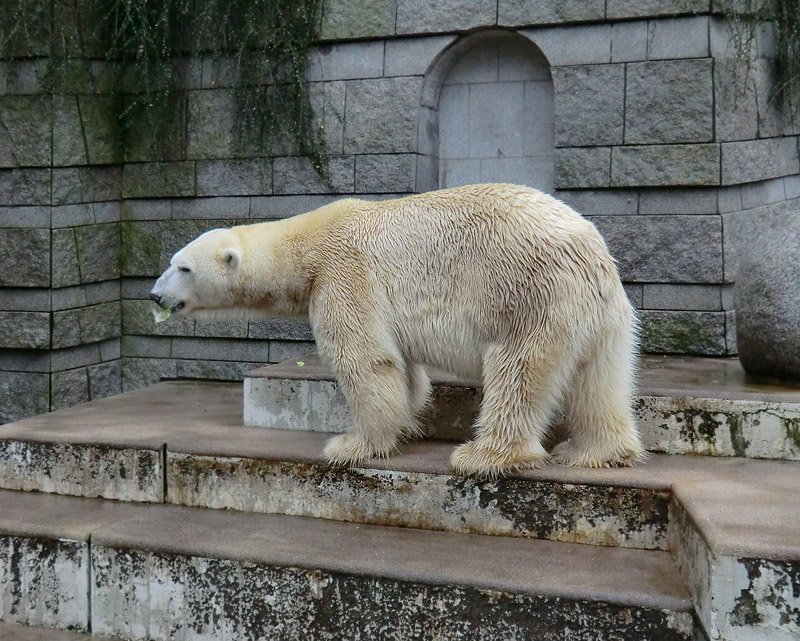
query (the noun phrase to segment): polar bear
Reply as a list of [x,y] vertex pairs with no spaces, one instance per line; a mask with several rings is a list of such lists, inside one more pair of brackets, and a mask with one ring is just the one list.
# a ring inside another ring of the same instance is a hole
[[514,185],[484,184],[449,189],[380,202],[344,199],[290,219],[208,231],[176,253],[154,287],[150,296],[160,307],[198,319],[262,319],[274,316],[309,316],[319,353],[331,367],[352,411],[353,427],[328,441],[324,452],[332,464],[352,464],[394,452],[401,440],[419,433],[417,417],[429,401],[431,390],[424,364],[468,378],[483,378],[483,399],[472,440],[456,448],[450,462],[456,473],[491,476],[542,465],[550,457],[540,442],[554,417],[562,410],[569,437],[552,451],[556,461],[570,465],[594,467],[630,465],[644,457],[631,406],[636,345],[636,320],[607,247],[594,226],[562,202],[540,191]]

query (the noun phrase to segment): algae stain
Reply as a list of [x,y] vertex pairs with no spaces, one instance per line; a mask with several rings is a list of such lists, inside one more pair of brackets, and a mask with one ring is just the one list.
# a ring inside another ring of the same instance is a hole
[[746,451],[750,444],[743,436],[742,417],[739,415],[734,413],[730,413],[725,415],[727,416],[730,433],[731,442],[735,457],[746,457]]
[[800,418],[785,418],[781,417],[780,419],[786,434],[787,440],[791,443],[794,450],[800,453]]

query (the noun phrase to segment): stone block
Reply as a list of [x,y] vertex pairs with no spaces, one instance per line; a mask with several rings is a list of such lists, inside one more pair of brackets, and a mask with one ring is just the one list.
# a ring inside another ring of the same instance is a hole
[[53,205],[90,202],[118,200],[121,196],[121,183],[122,169],[119,165],[108,167],[87,167],[53,168]]
[[80,403],[84,403],[90,401],[89,391],[88,374],[86,368],[78,368],[78,369],[56,372],[51,375],[51,411],[76,405]]
[[262,158],[241,160],[214,160],[197,162],[197,196],[236,196],[272,194],[272,164],[270,159]]
[[163,243],[162,236],[165,226],[162,221],[126,221],[121,224],[121,272],[123,276],[159,276],[160,270]]
[[720,287],[715,285],[697,285],[645,284],[643,288],[643,297],[642,308],[656,310],[682,310],[705,311],[721,311],[721,294]]
[[[132,96],[126,108],[139,111],[139,115],[131,121],[130,127],[125,132],[125,145],[124,150],[126,162],[171,161],[178,161],[186,158],[186,137],[189,126],[186,122],[188,107],[183,101],[173,104],[169,113],[156,118],[145,112],[148,107],[143,104],[135,104]],[[138,100],[143,101],[144,97],[139,96]]]
[[554,196],[581,214],[587,216],[610,215],[634,215],[638,213],[638,193],[633,191],[586,190],[572,191],[559,190]]
[[100,356],[100,360],[104,362],[112,360],[118,360],[121,356],[121,342],[120,338],[114,338],[114,339],[103,341],[99,343]]
[[288,359],[299,358],[311,352],[315,351],[316,347],[314,342],[272,340],[269,344],[269,357],[268,362],[273,363],[278,363]]
[[753,139],[758,137],[759,108],[757,103],[755,83],[752,71],[742,62],[735,59],[721,59],[714,62],[715,117],[716,139],[722,141]]
[[226,320],[224,321],[196,321],[194,335],[198,337],[233,338],[248,338],[248,322],[244,320]]
[[458,158],[454,159],[444,158],[440,160],[439,169],[439,187],[446,188],[471,184],[476,184],[481,182],[481,159]]
[[52,348],[59,349],[73,346],[81,344],[81,331],[78,310],[68,310],[53,312],[52,325]]
[[307,321],[284,319],[276,319],[265,321],[253,322],[249,322],[248,335],[250,339],[287,340],[312,341],[313,337],[311,327]]
[[322,138],[327,154],[334,155],[343,153],[343,146],[346,94],[346,82],[341,81],[310,83],[309,88],[309,100],[313,111],[312,126],[314,130],[322,132]]
[[51,185],[50,169],[30,168],[23,169],[0,169],[0,203],[6,206],[17,205],[49,205]]
[[356,193],[385,192],[404,193],[402,192],[414,192],[415,182],[416,154],[387,154],[383,155],[360,155],[355,158],[355,189]]
[[181,359],[197,359],[227,361],[247,361],[265,363],[269,362],[269,344],[265,342],[258,342],[236,339],[219,339],[185,338],[177,337],[172,339],[172,348],[171,357]]
[[3,288],[0,306],[0,310],[5,311],[48,311],[51,309],[50,296],[50,290],[46,289],[35,289],[21,288],[17,289],[7,288]]
[[555,145],[561,147],[622,144],[625,121],[625,65],[618,64],[557,67],[553,69],[555,108]]
[[[48,59],[46,58],[28,60],[20,59],[0,62],[0,95],[26,95],[46,93],[48,69]],[[43,55],[48,57],[49,53],[46,50]]]
[[611,182],[611,169],[612,151],[610,147],[590,147],[588,148],[564,148],[556,150],[555,163],[556,168],[555,185],[556,189],[571,189],[608,187]]
[[719,216],[640,216],[600,216],[593,218],[593,222],[605,239],[613,256],[617,259],[622,280],[628,282],[673,283],[720,283],[722,279],[722,224]]
[[605,18],[605,4],[604,0],[512,0],[498,0],[498,24],[502,26],[514,26],[537,25],[566,22],[601,21]]
[[109,397],[120,393],[122,389],[122,369],[120,359],[110,363],[105,363],[90,367],[87,370],[89,381],[89,395],[92,400]]
[[344,153],[399,153],[416,151],[417,129],[417,119],[422,83],[422,79],[417,77],[403,77],[372,80],[362,80],[348,81],[347,86],[346,120],[347,126],[344,136]]
[[648,26],[647,21],[616,22],[612,26],[612,37],[611,62],[622,62],[643,61],[647,59]]
[[737,212],[742,210],[741,187],[737,185],[735,186],[718,188],[718,204],[719,212],[722,213]]
[[18,312],[0,311],[0,347],[5,348],[30,349],[45,349],[50,347],[50,315],[46,312]]
[[51,135],[51,107],[49,98],[37,96],[9,96],[0,98],[0,167],[41,166],[49,166],[51,158],[50,145],[48,141]]
[[415,187],[416,193],[423,193],[429,191],[435,190],[441,186],[439,180],[439,164],[437,156],[418,154],[415,175],[416,180]]
[[439,100],[438,127],[431,137],[438,135],[439,141],[438,155],[443,159],[460,158],[469,158],[470,137],[466,131],[469,121],[469,103],[470,85],[466,84],[443,85]]
[[338,0],[327,5],[323,14],[320,35],[322,40],[338,40],[358,38],[373,38],[390,36],[394,35],[397,11],[397,0]]
[[320,81],[343,80],[367,78],[378,78],[383,76],[384,66],[384,40],[322,45],[309,51],[310,60],[307,67],[306,77],[309,82]]
[[97,305],[87,306],[78,310],[82,343],[97,342],[121,336],[121,311],[119,302],[109,302]]
[[81,345],[64,349],[50,350],[51,357],[50,362],[52,371],[62,371],[84,367],[102,362],[100,344],[96,343],[91,344]]
[[74,229],[81,282],[86,283],[115,279],[120,277],[120,232],[119,225],[115,223],[84,226]]
[[798,156],[797,137],[783,137],[749,141],[722,143],[722,158],[721,162],[722,184],[726,185],[750,182],[800,173],[800,160]]
[[121,356],[126,357],[139,357],[166,358],[170,356],[172,344],[172,338],[165,337],[137,336],[123,335],[121,342]]
[[431,3],[424,0],[397,0],[396,34],[417,34],[467,30],[496,24],[497,16],[497,0],[443,0],[435,3]]
[[54,97],[53,106],[54,110],[53,117],[53,163],[60,166],[80,165],[87,164],[88,160],[85,143],[83,136],[82,125],[78,103],[78,97],[73,95]]
[[758,136],[763,138],[780,136],[797,132],[792,114],[794,113],[792,103],[785,96],[778,100],[775,95],[778,80],[775,59],[768,60],[757,60],[752,62],[750,72],[755,89],[755,99],[757,104],[758,122]]
[[547,193],[552,193],[555,167],[552,156],[547,157],[519,158],[485,158],[480,160],[480,182],[489,183],[508,182],[514,184],[520,184],[539,189]]
[[642,285],[627,283],[623,283],[624,290],[632,306],[638,310],[642,308],[643,300],[643,287]]
[[456,40],[456,36],[451,35],[411,38],[406,38],[386,41],[385,50],[384,75],[388,77],[397,76],[422,75],[426,73],[436,57]]
[[609,63],[611,59],[611,36],[612,32],[610,24],[561,27],[550,27],[531,29],[522,29],[518,32],[532,41],[542,52],[551,66],[595,64]]
[[649,25],[647,58],[651,60],[689,58],[701,58],[709,56],[709,20],[707,16],[693,16],[695,17],[669,18],[650,21]]
[[147,199],[145,200],[124,200],[121,210],[121,220],[126,221],[146,221],[165,220],[170,219],[172,215],[173,201],[170,199]]
[[670,311],[651,311],[645,310],[640,312],[641,328],[641,347],[643,352],[648,353],[702,355],[721,356],[726,354],[725,329],[725,312]]
[[31,373],[49,373],[51,370],[51,353],[46,350],[29,350],[7,349],[0,349],[0,371],[20,372]]
[[646,215],[678,215],[701,214],[717,214],[717,189],[707,189],[664,189],[644,190],[640,191],[639,200],[639,213]]
[[627,65],[627,83],[625,105],[625,143],[657,143],[704,142],[713,140],[714,128],[713,62],[709,60],[677,60],[668,61],[633,63]]
[[122,358],[122,388],[124,392],[152,385],[164,380],[177,378],[176,360],[168,358]]
[[58,206],[51,208],[51,214],[52,228],[56,229],[59,228],[87,225],[94,223],[94,213],[90,203],[78,204]]
[[0,228],[12,228],[25,229],[46,228],[50,227],[50,208],[41,206],[31,207],[4,207],[0,206]]
[[91,95],[83,95],[78,98],[82,123],[82,129],[89,164],[111,164],[123,162],[123,132],[111,98],[105,96]]
[[330,184],[326,184],[325,180],[314,168],[310,159],[305,157],[276,158],[273,162],[273,189],[276,194],[345,193],[352,193],[354,189],[354,156],[335,156],[327,158],[327,170],[329,174]]
[[122,197],[127,198],[143,198],[154,197],[158,198],[195,196],[195,169],[194,162],[188,161],[181,162],[149,163],[129,163],[124,165],[122,177]]
[[173,201],[172,210],[172,219],[241,219],[249,217],[250,199],[246,197],[219,197],[215,198],[181,199]]
[[720,181],[720,149],[718,144],[686,144],[684,145],[648,145],[629,147],[614,147],[611,160],[611,185],[618,187],[651,186],[703,186],[718,185]]
[[262,363],[207,360],[177,360],[176,365],[177,378],[186,379],[218,380],[225,381],[242,381],[248,372],[263,365]]
[[0,371],[0,424],[20,420],[24,418],[49,411],[49,395],[50,377],[48,373]]
[[7,287],[50,287],[51,233],[48,229],[12,229],[0,228],[0,286]]
[[666,15],[697,14],[709,12],[708,0],[606,0],[606,18],[611,20],[639,17],[652,17]]
[[[469,87],[469,113],[467,130],[462,132],[468,136],[470,157],[477,158],[512,157],[520,157],[524,155],[524,136],[519,127],[524,118],[524,85],[518,82],[496,82],[487,84],[474,84]],[[487,118],[487,114],[492,114],[492,118]]]
[[743,209],[748,209],[768,204],[782,202],[787,198],[785,193],[784,182],[784,178],[779,178],[760,182],[750,183],[741,185],[741,191],[742,205]]
[[188,127],[187,150],[188,157],[194,159],[210,159],[227,158],[233,156],[235,144],[233,128],[234,100],[232,90],[214,89],[215,90],[190,91],[188,101]]

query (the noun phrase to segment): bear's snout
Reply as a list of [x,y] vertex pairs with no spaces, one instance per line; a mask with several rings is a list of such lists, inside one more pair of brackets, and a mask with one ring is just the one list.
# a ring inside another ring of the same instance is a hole
[[157,305],[162,306],[162,296],[159,295],[153,292],[152,291],[149,295],[150,299],[154,301]]

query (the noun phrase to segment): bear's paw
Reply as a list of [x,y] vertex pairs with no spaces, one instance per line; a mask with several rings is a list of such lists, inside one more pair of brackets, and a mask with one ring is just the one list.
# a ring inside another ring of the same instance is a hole
[[535,447],[527,447],[512,446],[499,449],[490,445],[483,444],[480,440],[476,439],[456,448],[451,455],[450,464],[453,471],[459,475],[472,475],[485,478],[496,478],[510,473],[543,467],[549,463],[549,455],[541,446]]
[[324,449],[324,454],[330,464],[335,466],[346,465],[353,466],[372,458],[386,458],[397,448],[395,443],[382,447],[377,447],[359,436],[347,433],[329,439]]
[[552,453],[554,461],[560,464],[577,467],[600,468],[623,467],[629,467],[646,459],[647,454],[638,442],[624,445],[617,445],[605,448],[591,447],[583,447],[573,439],[569,439],[553,447]]

